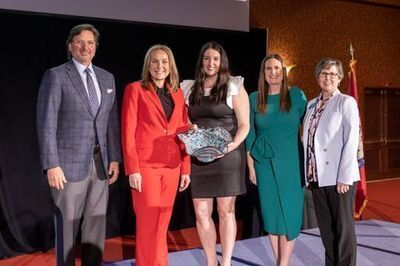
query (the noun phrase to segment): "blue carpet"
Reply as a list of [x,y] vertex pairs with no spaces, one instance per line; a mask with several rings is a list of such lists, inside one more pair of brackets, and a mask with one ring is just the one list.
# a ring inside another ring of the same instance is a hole
[[[389,265],[400,265],[400,224],[391,223],[377,220],[368,220],[356,222],[357,245],[357,265],[361,266],[378,265],[386,266]],[[233,265],[246,265],[250,266],[269,265],[274,265],[274,257],[267,237],[260,237],[236,242],[232,260]],[[292,256],[291,265],[324,265],[324,251],[318,229],[311,229],[302,231],[296,242],[294,252]],[[169,266],[200,266],[205,265],[205,261],[202,249],[194,249],[169,253]],[[134,259],[116,262],[102,264],[105,266],[130,266],[135,265]],[[217,254],[221,256],[221,250],[219,245]]]

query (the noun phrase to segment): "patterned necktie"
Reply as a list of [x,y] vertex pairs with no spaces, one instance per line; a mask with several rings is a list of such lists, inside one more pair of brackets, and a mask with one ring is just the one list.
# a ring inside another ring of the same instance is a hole
[[86,73],[86,80],[88,92],[89,100],[90,105],[93,116],[94,115],[95,117],[99,108],[99,102],[96,91],[94,83],[90,73],[91,73],[91,70],[88,68],[86,68],[84,72]]

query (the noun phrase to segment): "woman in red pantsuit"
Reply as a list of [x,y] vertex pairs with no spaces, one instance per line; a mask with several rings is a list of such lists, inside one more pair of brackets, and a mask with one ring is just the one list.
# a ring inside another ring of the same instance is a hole
[[187,113],[182,92],[179,86],[179,78],[172,51],[165,45],[155,45],[148,50],[145,57],[142,73],[142,80],[131,83],[126,86],[124,96],[122,108],[122,142],[125,170],[129,178],[136,218],[136,266],[168,265],[167,257],[168,251],[166,238],[168,227],[177,190],[182,191],[187,188],[190,182],[190,160],[183,146],[178,139],[176,133],[187,128]]

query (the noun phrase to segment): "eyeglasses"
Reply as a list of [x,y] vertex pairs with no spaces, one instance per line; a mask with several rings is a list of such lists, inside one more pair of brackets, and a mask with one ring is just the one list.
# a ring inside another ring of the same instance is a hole
[[323,78],[330,77],[328,78],[333,79],[337,77],[338,75],[337,73],[329,72],[320,72],[319,76]]
[[96,44],[96,42],[94,41],[90,41],[76,40],[71,41],[78,46],[82,46],[86,45],[90,47],[94,47]]

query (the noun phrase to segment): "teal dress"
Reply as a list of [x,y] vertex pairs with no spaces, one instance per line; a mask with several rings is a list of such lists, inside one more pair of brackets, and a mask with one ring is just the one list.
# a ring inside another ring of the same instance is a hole
[[298,87],[291,87],[290,92],[292,107],[288,113],[279,110],[280,95],[268,95],[267,102],[267,112],[263,114],[258,113],[257,102],[258,92],[252,93],[250,97],[250,131],[246,141],[246,150],[249,151],[253,159],[257,178],[258,189],[264,226],[264,230],[271,234],[278,235],[286,235],[289,241],[296,238],[299,234],[301,228],[304,196],[304,187],[302,177],[302,162],[300,162],[300,158],[299,127],[301,123],[307,102],[305,95]]

